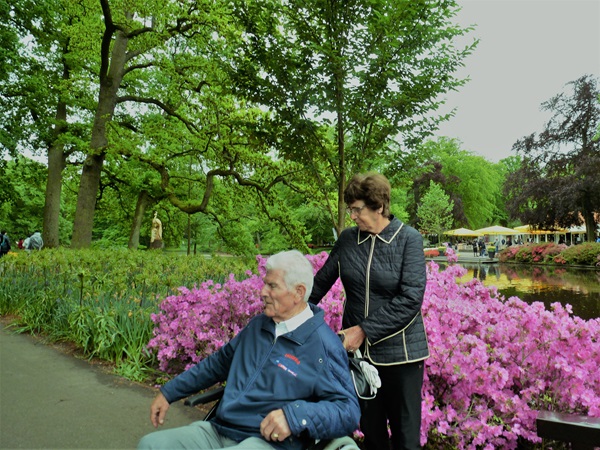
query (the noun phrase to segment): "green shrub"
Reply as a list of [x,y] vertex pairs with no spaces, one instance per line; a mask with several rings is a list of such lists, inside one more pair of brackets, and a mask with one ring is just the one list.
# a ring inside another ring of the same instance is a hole
[[498,256],[500,262],[505,262],[514,261],[515,259],[516,254],[520,248],[521,247],[515,246],[510,246],[500,251],[499,255]]
[[501,262],[513,262],[537,264],[545,264],[543,263],[595,266],[600,266],[600,243],[587,243],[568,247],[564,244],[546,243],[530,244],[520,246],[512,246],[502,251],[498,257]]
[[566,264],[575,265],[585,265],[600,266],[600,243],[595,243],[591,242],[589,243],[585,243],[568,247],[560,255]]
[[532,246],[530,245],[524,245],[519,248],[515,255],[515,260],[516,262],[525,263],[532,263],[533,261]]
[[169,295],[175,294],[180,286],[192,287],[208,280],[222,282],[232,273],[243,276],[248,267],[255,267],[254,258],[189,256],[182,254],[151,251],[135,252],[124,250],[78,250],[58,249],[32,253],[20,252],[11,253],[0,260],[0,315],[16,315],[14,326],[20,332],[44,333],[50,341],[67,340],[73,342],[88,356],[97,357],[114,362],[119,373],[131,379],[142,381],[153,369],[156,357],[145,348],[152,337],[153,323],[149,317],[158,311],[158,303]]

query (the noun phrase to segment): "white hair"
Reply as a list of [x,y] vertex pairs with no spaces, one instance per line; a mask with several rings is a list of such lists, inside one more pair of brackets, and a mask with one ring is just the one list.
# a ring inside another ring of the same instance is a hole
[[307,302],[313,287],[314,280],[313,269],[312,265],[304,255],[297,250],[291,250],[278,253],[271,256],[267,259],[266,266],[267,271],[274,270],[280,270],[284,272],[284,280],[289,291],[298,285],[304,285],[306,289],[304,301]]

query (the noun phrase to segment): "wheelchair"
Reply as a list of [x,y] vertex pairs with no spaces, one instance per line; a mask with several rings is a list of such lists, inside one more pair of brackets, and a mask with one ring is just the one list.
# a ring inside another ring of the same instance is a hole
[[[207,420],[214,416],[218,403],[223,395],[224,391],[224,386],[210,389],[204,392],[185,399],[184,405],[192,407],[199,405],[211,403],[216,401],[216,403],[211,407],[204,420]],[[360,450],[360,448],[354,440],[349,436],[337,438],[330,440],[320,440],[311,442],[305,450]]]

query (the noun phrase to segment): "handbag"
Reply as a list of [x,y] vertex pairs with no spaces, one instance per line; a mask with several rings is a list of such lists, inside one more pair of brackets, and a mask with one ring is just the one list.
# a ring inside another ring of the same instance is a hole
[[375,398],[377,391],[381,386],[381,381],[376,368],[365,359],[362,356],[361,352],[357,349],[352,355],[349,352],[349,367],[354,387],[358,397],[363,400],[369,400]]

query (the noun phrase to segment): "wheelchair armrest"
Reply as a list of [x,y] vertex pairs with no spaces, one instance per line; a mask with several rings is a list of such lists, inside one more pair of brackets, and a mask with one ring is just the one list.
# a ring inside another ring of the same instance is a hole
[[184,403],[187,406],[196,406],[201,404],[205,404],[220,399],[223,395],[225,387],[221,386],[214,389],[211,389],[204,392],[187,398]]

